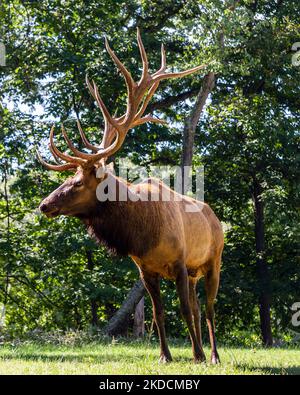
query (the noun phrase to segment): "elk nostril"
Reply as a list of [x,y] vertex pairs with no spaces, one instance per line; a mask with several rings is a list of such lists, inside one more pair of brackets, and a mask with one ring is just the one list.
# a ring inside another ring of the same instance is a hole
[[41,204],[39,208],[41,212],[46,212],[48,207],[46,204]]

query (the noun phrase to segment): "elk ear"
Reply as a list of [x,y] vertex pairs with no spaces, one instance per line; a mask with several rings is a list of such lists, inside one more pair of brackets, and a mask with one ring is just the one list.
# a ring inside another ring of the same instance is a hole
[[105,166],[104,164],[100,164],[100,165],[96,167],[96,178],[100,180],[102,180],[106,177],[105,176],[106,171]]
[[110,163],[106,165],[106,171],[108,171],[112,173],[116,172],[114,170],[114,162],[110,162]]
[[101,163],[96,169],[96,178],[102,180],[106,177],[108,173],[113,173],[114,175],[114,165],[112,161],[111,163],[107,164],[105,164]]

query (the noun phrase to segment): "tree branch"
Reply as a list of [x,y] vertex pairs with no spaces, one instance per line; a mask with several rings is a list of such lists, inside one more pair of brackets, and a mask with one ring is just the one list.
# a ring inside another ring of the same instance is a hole
[[199,88],[195,88],[188,91],[186,91],[177,95],[171,96],[166,97],[166,98],[159,101],[153,103],[148,105],[147,110],[150,114],[151,113],[156,110],[168,108],[172,105],[175,104],[180,101],[183,101],[189,98],[196,96],[199,90]]

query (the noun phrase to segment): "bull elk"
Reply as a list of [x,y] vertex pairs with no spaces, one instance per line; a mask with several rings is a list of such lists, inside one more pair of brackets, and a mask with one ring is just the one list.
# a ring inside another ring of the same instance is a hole
[[[111,116],[100,96],[96,84],[86,79],[89,90],[103,114],[105,125],[101,144],[96,146],[90,143],[84,133],[78,120],[78,128],[83,142],[93,153],[80,152],[71,142],[63,126],[62,133],[67,144],[74,156],[61,152],[54,143],[54,126],[50,132],[49,148],[55,159],[60,159],[67,163],[53,164],[46,163],[38,153],[38,158],[47,169],[59,171],[71,170],[76,172],[40,203],[40,211],[51,218],[61,215],[77,217],[85,224],[89,232],[99,243],[103,243],[118,254],[129,255],[138,267],[141,278],[151,298],[154,318],[157,328],[160,341],[160,361],[165,362],[172,360],[165,335],[164,312],[160,294],[160,277],[175,280],[180,303],[181,313],[186,322],[190,334],[194,361],[205,361],[205,355],[202,348],[200,312],[196,291],[197,282],[203,276],[205,280],[206,298],[206,316],[212,352],[210,361],[214,364],[220,362],[216,346],[214,319],[214,301],[218,291],[221,259],[223,247],[223,234],[220,222],[210,207],[206,204],[186,196],[177,194],[161,182],[151,178],[138,184],[131,184],[108,171],[102,171],[99,177],[99,169],[104,170],[107,158],[116,153],[121,147],[129,129],[147,122],[163,122],[150,115],[143,115],[161,80],[186,76],[199,70],[204,66],[199,66],[180,72],[166,72],[166,60],[164,46],[161,50],[161,68],[153,74],[149,73],[147,56],[138,30],[137,39],[142,61],[142,75],[138,83],[134,81],[130,73],[112,50],[105,39],[106,48],[125,80],[128,94],[126,113],[120,117]],[[168,190],[171,198],[167,201],[147,201],[140,199],[121,199],[98,201],[95,190],[105,180],[115,181],[118,192],[138,194],[156,191],[159,195]],[[197,210],[186,212],[185,204],[193,205]]]

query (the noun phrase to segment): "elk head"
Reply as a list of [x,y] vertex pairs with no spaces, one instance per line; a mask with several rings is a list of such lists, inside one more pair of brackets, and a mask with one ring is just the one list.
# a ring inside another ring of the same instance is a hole
[[100,97],[98,89],[94,81],[90,82],[86,77],[86,82],[90,92],[102,112],[104,119],[104,131],[102,141],[99,146],[92,145],[85,136],[79,121],[77,121],[79,131],[84,145],[94,153],[90,154],[80,151],[72,144],[62,124],[62,134],[69,148],[73,152],[74,156],[62,152],[54,145],[54,127],[50,130],[49,148],[56,161],[62,160],[67,163],[57,165],[46,163],[38,153],[39,160],[47,169],[58,171],[70,170],[75,171],[75,175],[69,178],[46,198],[40,203],[40,210],[49,217],[60,215],[84,216],[96,206],[96,187],[105,177],[105,171],[102,177],[96,177],[96,173],[99,167],[105,168],[106,159],[118,151],[121,147],[128,131],[132,128],[147,122],[163,123],[165,122],[150,115],[144,115],[147,106],[162,80],[166,79],[186,76],[201,69],[206,66],[201,65],[188,70],[172,73],[166,71],[166,59],[164,46],[161,47],[161,68],[153,74],[149,74],[147,56],[141,38],[139,29],[137,29],[137,39],[143,67],[141,79],[135,83],[130,73],[109,46],[107,39],[105,39],[106,48],[117,67],[124,77],[127,88],[127,108],[125,114],[120,117],[112,117]]

